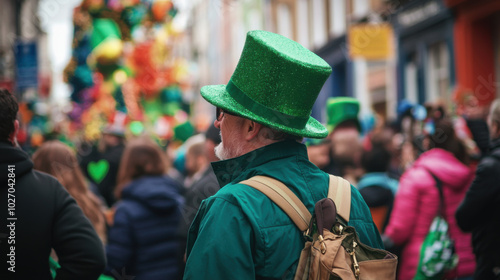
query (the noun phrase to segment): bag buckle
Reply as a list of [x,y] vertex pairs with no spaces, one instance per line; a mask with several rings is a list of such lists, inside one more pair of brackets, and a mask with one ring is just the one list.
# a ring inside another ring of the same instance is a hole
[[360,270],[355,253],[356,245],[357,247],[357,242],[355,241],[353,241],[353,248],[351,252],[348,252],[351,256],[353,260],[353,263],[354,273],[356,277],[357,278],[358,278],[360,274]]
[[344,228],[343,225],[337,222],[334,226],[333,229],[334,233],[338,235],[342,235],[343,233]]
[[319,235],[318,238],[320,243],[321,249],[321,253],[324,254],[326,253],[326,244],[324,243],[324,239],[322,235]]

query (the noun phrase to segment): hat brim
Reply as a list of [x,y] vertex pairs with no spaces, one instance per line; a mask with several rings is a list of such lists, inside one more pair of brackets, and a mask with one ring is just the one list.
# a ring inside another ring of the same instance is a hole
[[210,85],[202,87],[200,92],[203,98],[213,105],[236,115],[252,120],[256,122],[289,134],[311,138],[325,138],[328,134],[328,130],[317,120],[311,117],[310,116],[304,128],[300,129],[289,127],[283,124],[275,122],[266,118],[257,115],[252,112],[250,108],[245,107],[232,98],[230,94],[226,90],[226,85]]
[[362,129],[360,121],[357,119],[345,119],[334,125],[332,124],[327,124],[326,126],[328,130],[329,133],[332,133],[333,130],[343,123],[347,121],[353,121],[355,124],[357,128],[358,132],[362,133]]

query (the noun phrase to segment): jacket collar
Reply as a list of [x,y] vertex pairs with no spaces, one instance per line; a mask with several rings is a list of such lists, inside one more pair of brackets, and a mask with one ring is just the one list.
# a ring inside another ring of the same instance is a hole
[[260,148],[238,157],[222,161],[212,162],[212,167],[216,176],[220,186],[222,187],[231,182],[238,180],[243,180],[247,178],[239,178],[243,173],[245,171],[262,165],[266,163],[277,159],[295,156],[299,156],[308,159],[306,146],[297,142],[289,140],[290,141],[283,141],[271,144]]
[[498,148],[500,148],[500,138],[496,138],[496,139],[491,140],[490,145],[490,151],[492,151]]
[[14,166],[16,177],[19,177],[31,171],[33,167],[33,164],[28,154],[19,148],[14,146],[10,142],[4,141],[0,141],[0,182],[6,182],[8,174],[7,170],[9,166]]
[[6,140],[0,140],[0,146],[7,147],[14,147],[10,141]]

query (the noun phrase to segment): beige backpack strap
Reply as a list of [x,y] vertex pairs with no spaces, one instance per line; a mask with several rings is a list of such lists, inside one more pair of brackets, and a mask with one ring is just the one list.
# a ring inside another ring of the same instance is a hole
[[337,213],[347,222],[349,221],[351,202],[351,184],[346,180],[342,178],[337,176],[329,175],[330,179],[329,180],[329,184],[328,197],[332,199],[335,203],[337,209]]
[[254,188],[262,192],[283,210],[292,220],[301,231],[307,231],[312,216],[306,207],[294,193],[280,181],[266,176],[255,176],[247,180],[240,182],[240,184],[244,184]]

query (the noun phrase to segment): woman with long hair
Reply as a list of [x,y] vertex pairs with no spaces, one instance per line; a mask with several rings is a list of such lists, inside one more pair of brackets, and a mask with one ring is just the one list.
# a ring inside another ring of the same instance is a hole
[[119,201],[116,206],[113,224],[109,230],[107,248],[108,272],[115,270],[121,272],[123,268],[128,275],[133,275],[140,279],[176,279],[179,273],[178,258],[179,242],[177,238],[177,230],[181,217],[181,208],[184,202],[180,193],[181,189],[177,182],[166,175],[167,169],[165,155],[158,145],[148,138],[140,138],[131,141],[126,145],[119,169],[115,194]]
[[475,266],[475,261],[471,245],[471,235],[463,232],[458,228],[454,215],[457,208],[464,197],[474,177],[473,171],[469,164],[468,154],[464,145],[456,135],[453,124],[449,119],[442,119],[435,122],[434,131],[429,138],[429,149],[420,155],[410,168],[405,171],[400,180],[399,188],[396,194],[393,208],[389,222],[385,230],[385,237],[398,246],[404,246],[401,255],[398,279],[413,279],[416,274],[422,245],[434,218],[437,214],[440,206],[440,197],[436,180],[440,180],[444,196],[444,217],[449,225],[449,234],[455,243],[455,249],[459,258],[457,267],[446,275],[452,279],[470,279],[474,272]]
[[38,170],[49,174],[53,176],[65,187],[68,192],[76,201],[82,210],[85,216],[89,219],[101,240],[104,244],[106,241],[106,224],[102,204],[95,194],[90,191],[86,180],[79,166],[75,153],[65,144],[56,140],[45,142],[33,155],[34,168]]

